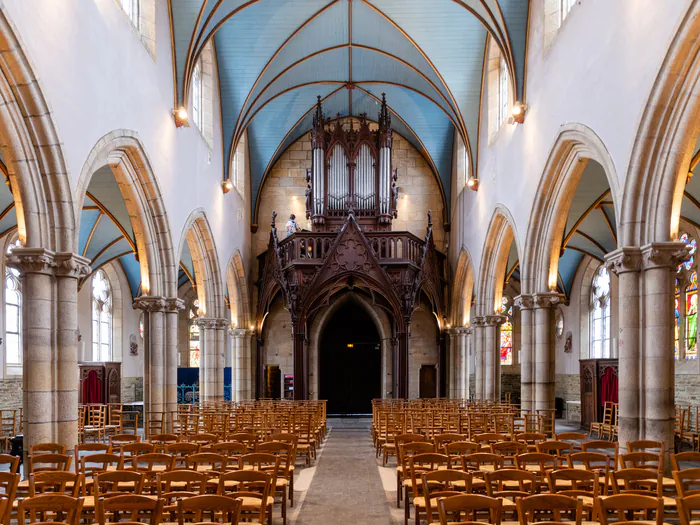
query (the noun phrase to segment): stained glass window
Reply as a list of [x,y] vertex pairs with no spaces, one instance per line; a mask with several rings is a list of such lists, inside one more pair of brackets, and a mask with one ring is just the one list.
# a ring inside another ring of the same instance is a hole
[[508,298],[509,297],[502,297],[501,314],[507,317],[506,321],[501,326],[500,353],[501,365],[513,365],[513,326],[512,322],[513,308]]
[[189,319],[189,367],[198,368],[200,365],[200,331],[199,327],[195,322],[199,314],[198,309],[199,307],[198,300],[195,300],[190,308],[188,313]]
[[111,287],[106,275],[102,270],[98,270],[94,275],[92,281],[92,323],[93,328],[92,332],[93,356],[94,361],[112,361],[112,300]]
[[676,288],[674,308],[674,359],[678,360],[680,356],[680,323],[681,319],[680,308],[680,289],[678,279],[676,279]]
[[689,258],[677,266],[677,277],[675,281],[674,326],[674,359],[698,359],[697,338],[698,296],[697,269],[695,263],[695,256],[697,249],[697,241],[688,234],[684,232],[679,235],[679,241],[684,242],[689,248]]
[[[6,266],[5,273],[6,282],[5,287],[5,356],[7,365],[22,366],[22,360],[21,327],[22,319],[21,311],[22,307],[22,297],[19,273],[16,269],[12,268]],[[10,254],[13,249],[21,246],[20,241],[17,240],[8,246],[7,253]]]
[[686,342],[685,359],[697,359],[697,328],[698,306],[698,297],[697,274],[695,270],[691,275],[689,284],[686,288],[686,298],[685,302],[686,314]]
[[590,358],[606,358],[610,357],[610,277],[606,268],[602,265],[596,273],[593,280],[591,292],[590,338]]

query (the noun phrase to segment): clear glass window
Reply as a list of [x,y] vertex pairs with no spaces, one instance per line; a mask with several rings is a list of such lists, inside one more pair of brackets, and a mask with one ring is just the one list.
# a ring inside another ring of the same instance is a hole
[[139,4],[139,0],[120,0],[121,6],[122,8],[129,18],[134,26],[138,29],[139,27],[139,10],[140,6]]
[[[19,272],[15,269],[6,266],[5,273],[5,357],[7,365],[22,366],[22,339],[21,335],[22,317],[22,298],[21,285],[19,277]],[[10,254],[15,247],[21,247],[20,241],[18,240],[8,245],[7,254]]]
[[92,281],[92,325],[93,329],[92,338],[92,342],[93,348],[92,357],[94,361],[112,361],[112,293],[110,284],[104,271],[98,270],[94,275]]
[[596,273],[594,277],[591,292],[590,336],[590,358],[610,358],[610,275],[605,267],[601,266]]
[[201,60],[197,62],[194,71],[192,85],[192,118],[194,123],[198,129],[202,130],[202,73]]

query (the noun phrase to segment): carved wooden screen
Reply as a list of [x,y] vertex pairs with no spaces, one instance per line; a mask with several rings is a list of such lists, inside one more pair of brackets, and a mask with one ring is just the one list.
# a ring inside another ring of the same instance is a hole
[[328,175],[328,210],[343,210],[349,198],[349,174],[348,161],[345,150],[341,144],[336,143],[331,152],[329,160]]
[[370,147],[367,143],[362,143],[356,151],[353,182],[353,197],[354,205],[357,210],[375,210],[376,206],[376,168],[375,159]]

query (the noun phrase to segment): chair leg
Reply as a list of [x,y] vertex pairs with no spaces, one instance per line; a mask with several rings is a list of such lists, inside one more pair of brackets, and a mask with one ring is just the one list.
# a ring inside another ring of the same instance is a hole
[[405,487],[404,500],[404,510],[405,508],[404,517],[404,525],[408,525],[408,523],[410,516],[410,503],[408,491],[408,487]]
[[397,470],[397,508],[400,508],[401,500],[401,493],[402,495],[401,488],[401,483],[400,474]]
[[282,494],[282,515],[283,525],[287,525],[287,506],[286,504],[287,500],[286,495],[286,491],[285,487],[283,487]]
[[291,507],[294,507],[294,472],[292,472],[290,476],[289,491],[289,495],[290,503]]

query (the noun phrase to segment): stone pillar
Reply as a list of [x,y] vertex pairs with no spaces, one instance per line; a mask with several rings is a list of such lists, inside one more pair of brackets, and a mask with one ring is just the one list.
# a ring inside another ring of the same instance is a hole
[[164,409],[166,415],[163,427],[163,432],[170,432],[172,419],[171,414],[177,411],[177,374],[179,353],[178,346],[178,321],[181,310],[185,309],[184,301],[178,298],[170,298],[166,300],[165,319],[165,378]]
[[534,402],[535,396],[533,391],[534,381],[533,312],[533,300],[531,295],[520,295],[514,298],[514,303],[520,312],[521,322],[520,326],[521,334],[520,356],[521,374],[521,409],[528,412],[534,411]]
[[77,280],[89,274],[88,260],[71,253],[56,254],[44,248],[15,248],[7,258],[7,265],[19,271],[22,290],[22,339],[23,373],[24,445],[25,454],[33,444],[47,442],[58,442],[72,448],[77,442],[77,414],[79,377],[78,366]]
[[620,447],[626,451],[626,443],[640,439],[641,398],[639,369],[641,356],[640,336],[641,332],[640,301],[640,274],[642,258],[641,249],[634,247],[622,247],[606,255],[606,264],[609,270],[618,275],[618,297],[617,306],[619,314],[618,359],[618,396],[619,400],[618,429]]
[[475,317],[472,322],[474,333],[475,372],[475,398],[478,400],[486,399],[485,378],[484,342],[485,319],[482,317]]
[[641,368],[641,390],[643,394],[643,424],[640,434],[641,439],[664,441],[667,453],[674,450],[675,401],[675,368],[673,351],[674,339],[674,313],[675,277],[677,265],[687,257],[688,251],[684,243],[671,242],[649,244],[641,248],[642,256],[643,316],[641,325],[643,329],[643,353],[639,361]]
[[500,364],[500,328],[507,317],[500,315],[489,315],[484,317],[486,325],[485,328],[485,333],[483,357],[485,365],[484,371],[485,375],[485,391],[486,399],[492,401],[500,401],[501,397]]
[[[200,401],[207,401],[217,399],[218,385],[218,361],[219,343],[217,330],[218,324],[218,319],[210,318],[199,318],[195,321],[200,328],[200,375],[199,379],[200,391]],[[223,399],[223,389],[220,398]]]
[[233,379],[233,400],[238,402],[252,398],[251,349],[251,343],[253,334],[250,330],[242,329],[232,329],[231,333],[233,344],[232,375]]
[[395,359],[396,367],[394,371],[394,382],[396,386],[394,397],[401,399],[408,399],[409,395],[409,386],[410,382],[409,373],[409,326],[406,322],[406,332],[397,334],[397,343],[395,347]]
[[470,398],[471,380],[471,365],[473,349],[473,328],[469,326],[464,329],[465,333],[464,340],[464,396],[465,400]]
[[534,410],[549,410],[554,409],[555,385],[555,348],[551,338],[551,330],[552,310],[560,301],[560,295],[555,292],[533,294],[534,306],[534,365],[535,393]]
[[230,321],[222,318],[223,319],[216,319],[214,328],[215,332],[216,342],[216,398],[223,401],[225,394],[225,383],[224,379],[225,361],[225,356],[227,344],[227,333],[231,325]]
[[144,311],[144,429],[153,413],[163,413],[165,409],[166,375],[166,362],[165,358],[166,346],[166,336],[165,312],[168,302],[165,297],[147,296],[142,296],[134,300],[133,307]]

